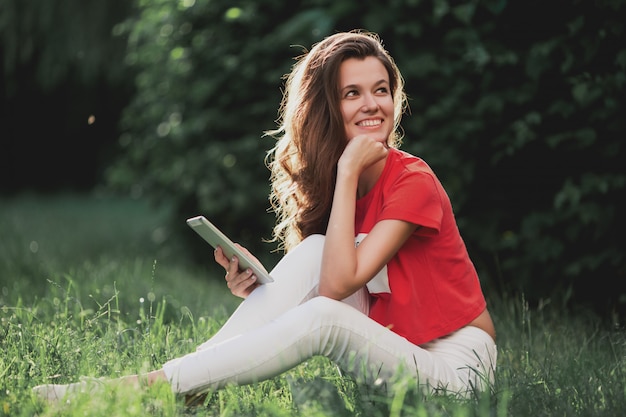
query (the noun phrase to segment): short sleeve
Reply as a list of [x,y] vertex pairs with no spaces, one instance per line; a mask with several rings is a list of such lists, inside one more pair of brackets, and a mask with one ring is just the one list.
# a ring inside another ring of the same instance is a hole
[[440,231],[443,215],[443,207],[438,180],[429,172],[405,170],[397,177],[392,186],[388,188],[385,197],[380,219],[393,219],[406,221],[423,227],[418,233],[424,235],[435,235]]

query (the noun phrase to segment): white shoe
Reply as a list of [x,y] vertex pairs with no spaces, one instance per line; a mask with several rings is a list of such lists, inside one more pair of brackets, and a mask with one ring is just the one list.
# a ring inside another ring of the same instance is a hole
[[58,401],[64,399],[67,394],[72,393],[94,393],[102,389],[104,378],[98,378],[82,377],[79,382],[68,384],[46,384],[37,386],[32,389],[33,393],[40,399],[50,402]]

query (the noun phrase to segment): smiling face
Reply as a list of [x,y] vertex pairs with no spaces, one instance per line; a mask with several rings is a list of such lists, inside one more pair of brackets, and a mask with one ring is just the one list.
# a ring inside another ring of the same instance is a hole
[[346,137],[349,140],[359,135],[366,134],[381,142],[386,144],[389,137],[394,127],[394,106],[392,93],[390,89],[389,76],[385,67],[377,58],[369,56],[363,59],[349,58],[342,62],[339,71],[340,106],[343,120]]

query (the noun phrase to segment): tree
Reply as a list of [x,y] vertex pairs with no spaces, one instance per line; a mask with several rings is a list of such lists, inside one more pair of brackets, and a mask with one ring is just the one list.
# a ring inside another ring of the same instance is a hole
[[62,188],[90,189],[98,179],[105,157],[110,156],[117,138],[117,126],[119,115],[132,93],[132,76],[123,62],[126,42],[122,37],[113,37],[114,27],[133,12],[132,3],[125,0],[96,1],[92,0],[34,0],[30,1],[4,0],[0,4],[0,121],[3,149],[0,153],[0,192],[13,193],[28,187],[41,191],[53,191]]
[[613,288],[611,306],[620,307],[620,295],[626,294],[622,202],[626,178],[623,171],[624,93],[626,74],[626,50],[624,46],[625,5],[623,1],[574,2],[554,13],[537,2],[476,1],[355,1],[246,1],[204,0],[172,1],[138,1],[140,19],[125,26],[130,41],[126,60],[137,73],[137,93],[122,120],[124,154],[109,171],[109,184],[176,202],[179,218],[201,212],[256,250],[260,250],[259,236],[268,237],[274,217],[267,213],[268,173],[263,164],[263,153],[273,145],[261,132],[273,128],[280,96],[281,80],[302,48],[335,31],[362,28],[379,33],[404,73],[412,111],[403,124],[406,135],[404,148],[425,158],[440,176],[451,196],[463,234],[487,287],[525,292],[530,300],[551,297],[604,304],[607,295],[594,299],[587,283]]

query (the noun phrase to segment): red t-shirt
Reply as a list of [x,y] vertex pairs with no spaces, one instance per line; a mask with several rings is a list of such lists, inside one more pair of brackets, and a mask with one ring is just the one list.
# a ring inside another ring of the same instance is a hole
[[468,324],[485,309],[486,304],[477,273],[458,230],[449,198],[435,174],[423,160],[397,149],[390,149],[383,172],[374,187],[363,197],[357,201],[355,227],[357,244],[366,236],[378,221],[386,219],[402,220],[421,226],[414,232],[381,272],[367,284],[372,298],[369,316],[415,344],[419,345],[448,334]]

